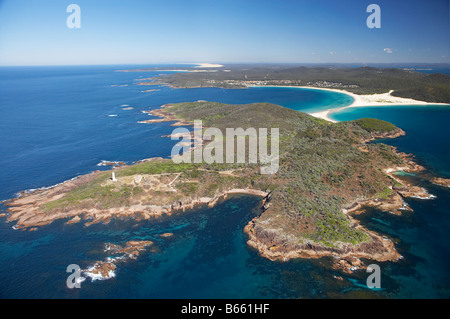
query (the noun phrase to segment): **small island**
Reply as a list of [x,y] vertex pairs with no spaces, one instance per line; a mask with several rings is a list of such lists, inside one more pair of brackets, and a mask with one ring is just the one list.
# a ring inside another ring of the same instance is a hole
[[[411,210],[402,198],[413,196],[427,200],[431,196],[425,189],[404,183],[392,173],[396,171],[418,172],[424,170],[411,156],[399,152],[389,145],[367,142],[380,138],[395,138],[406,133],[391,123],[375,119],[363,119],[346,122],[334,123],[277,105],[265,103],[237,105],[201,101],[166,105],[149,113],[161,117],[160,121],[171,121],[188,125],[195,120],[202,120],[205,127],[215,127],[224,130],[228,127],[280,128],[280,155],[278,172],[271,175],[261,175],[258,164],[239,164],[175,163],[170,159],[150,158],[133,165],[119,165],[110,171],[98,171],[76,178],[53,187],[22,194],[6,203],[9,208],[7,218],[11,222],[17,222],[13,228],[35,230],[63,218],[69,223],[83,223],[87,226],[127,218],[139,220],[180,213],[199,205],[214,205],[231,194],[244,193],[262,197],[261,210],[243,229],[248,236],[248,245],[258,250],[261,255],[272,260],[287,260],[291,258],[317,258],[328,255],[344,260],[336,265],[361,265],[359,258],[381,261],[395,261],[401,258],[392,241],[363,227],[351,215],[368,206],[398,214]],[[204,140],[202,146],[211,142]]]

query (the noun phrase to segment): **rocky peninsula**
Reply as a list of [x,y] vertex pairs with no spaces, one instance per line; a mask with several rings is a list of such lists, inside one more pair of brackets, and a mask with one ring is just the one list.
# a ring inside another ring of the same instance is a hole
[[[272,260],[287,260],[291,258],[317,258],[325,256],[335,256],[337,265],[361,266],[360,258],[381,261],[397,261],[400,257],[392,241],[363,227],[351,215],[359,212],[368,206],[375,206],[382,210],[398,214],[411,210],[404,201],[404,197],[433,198],[425,189],[404,182],[391,173],[399,170],[410,171],[424,170],[410,155],[400,153],[393,147],[383,144],[367,144],[375,138],[393,138],[405,134],[402,130],[387,122],[371,119],[363,119],[349,122],[331,123],[306,114],[271,104],[228,105],[203,101],[168,105],[148,113],[163,118],[144,122],[165,121],[188,125],[197,119],[203,120],[205,127],[248,127],[280,127],[280,169],[276,174],[261,175],[257,164],[239,164],[175,163],[169,159],[147,159],[133,165],[121,165],[109,171],[96,171],[52,187],[25,193],[7,202],[8,210],[6,217],[9,222],[15,222],[14,229],[34,230],[62,218],[70,224],[83,222],[87,226],[96,223],[107,223],[125,218],[139,220],[180,213],[199,205],[213,206],[221,199],[238,192],[262,197],[260,214],[254,217],[243,230],[248,236],[248,245],[258,250],[261,255]],[[104,275],[113,270],[115,264],[100,262],[91,270]]]

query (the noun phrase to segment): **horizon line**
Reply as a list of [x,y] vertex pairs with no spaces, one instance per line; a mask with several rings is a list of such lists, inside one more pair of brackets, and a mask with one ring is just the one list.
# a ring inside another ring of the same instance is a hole
[[363,65],[378,64],[390,65],[407,64],[439,65],[446,65],[450,67],[450,62],[152,62],[136,63],[126,62],[124,63],[100,63],[78,64],[18,64],[4,65],[0,64],[0,67],[46,67],[69,66],[101,66],[140,65],[144,65],[181,64],[185,64],[200,65],[205,63],[209,63],[220,64],[224,66],[229,65],[249,64],[260,65],[293,65],[297,64],[299,65],[304,64],[327,65],[340,65],[359,64]]

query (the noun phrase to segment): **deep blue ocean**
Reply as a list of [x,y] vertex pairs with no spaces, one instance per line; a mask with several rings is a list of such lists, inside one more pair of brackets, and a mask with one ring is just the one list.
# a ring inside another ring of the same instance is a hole
[[[107,225],[65,225],[62,220],[32,232],[14,230],[4,217],[0,221],[0,298],[324,298],[363,297],[406,298],[450,298],[450,276],[448,269],[450,258],[450,191],[414,177],[408,176],[438,197],[433,200],[407,199],[414,212],[400,217],[373,209],[357,217],[367,227],[393,239],[404,259],[395,263],[379,263],[382,274],[382,290],[373,291],[365,286],[367,273],[359,270],[348,276],[332,269],[330,259],[308,260],[300,259],[287,262],[272,262],[258,256],[257,252],[247,246],[243,228],[258,212],[260,201],[258,197],[235,195],[212,208],[200,208],[181,214],[146,222],[117,221]],[[70,67],[0,67],[0,200],[12,199],[18,191],[54,185],[82,174],[105,168],[97,165],[102,161],[123,161],[130,164],[141,159],[158,156],[167,157],[176,141],[161,137],[173,131],[169,123],[141,124],[137,122],[150,118],[141,111],[157,108],[165,103],[204,100],[236,104],[256,102],[270,102],[301,111],[310,112],[352,104],[352,97],[334,92],[289,88],[221,89],[217,88],[177,89],[136,86],[136,81],[170,72],[115,72],[119,70],[150,66],[76,66]],[[400,107],[348,109],[332,115],[337,121],[365,117],[376,117],[393,122],[408,132],[405,137],[384,142],[398,147],[402,151],[416,154],[419,162],[441,176],[450,177],[450,107]],[[66,266],[77,263],[82,269],[106,257],[103,249],[106,241],[120,244],[133,239],[154,241],[157,250],[141,254],[137,260],[119,264],[114,279],[102,281],[84,281],[80,289],[68,289]],[[173,237],[163,238],[158,235],[172,231]],[[159,89],[153,92],[141,92],[151,88]]]

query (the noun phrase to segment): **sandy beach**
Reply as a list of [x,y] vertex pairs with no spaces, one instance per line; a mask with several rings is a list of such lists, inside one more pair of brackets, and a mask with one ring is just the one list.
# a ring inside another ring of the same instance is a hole
[[445,103],[435,103],[427,102],[411,99],[392,96],[391,93],[395,91],[393,90],[386,93],[378,94],[364,95],[360,95],[349,92],[345,90],[323,88],[307,87],[299,87],[302,88],[324,90],[326,90],[344,94],[351,96],[354,100],[352,104],[344,107],[328,109],[323,111],[311,113],[310,114],[316,117],[324,119],[328,121],[335,122],[337,121],[331,119],[329,116],[332,112],[340,111],[347,108],[356,107],[365,107],[382,106],[405,105],[450,105]]
[[179,63],[177,64],[188,65],[194,65],[194,68],[220,68],[224,67],[224,65],[211,63]]
[[199,63],[198,65],[194,67],[197,68],[220,68],[224,66],[220,64],[203,63]]

